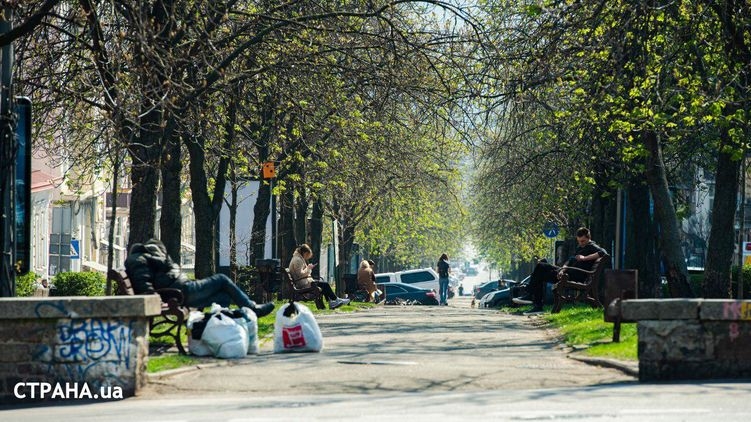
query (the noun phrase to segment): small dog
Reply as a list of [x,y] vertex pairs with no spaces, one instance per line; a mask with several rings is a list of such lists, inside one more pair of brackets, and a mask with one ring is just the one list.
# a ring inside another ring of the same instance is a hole
[[475,308],[476,302],[475,303],[475,298],[473,298],[471,302],[471,308]]

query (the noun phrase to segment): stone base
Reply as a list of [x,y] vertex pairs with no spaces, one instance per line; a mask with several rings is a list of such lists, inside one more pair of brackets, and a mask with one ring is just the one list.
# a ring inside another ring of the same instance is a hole
[[161,314],[161,301],[157,295],[149,296],[112,297],[0,298],[0,403],[25,403],[34,401],[84,399],[116,399],[134,395],[146,382],[145,372],[148,353],[148,323],[151,316]]
[[643,299],[623,301],[623,317],[638,321],[639,377],[641,381],[751,378],[751,305],[751,301],[693,299],[689,300],[674,299],[668,300]]

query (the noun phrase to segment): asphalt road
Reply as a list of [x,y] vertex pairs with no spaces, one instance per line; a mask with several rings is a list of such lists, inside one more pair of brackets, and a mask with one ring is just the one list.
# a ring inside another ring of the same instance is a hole
[[270,342],[263,346],[261,354],[237,361],[224,361],[155,376],[139,397],[108,403],[78,404],[8,409],[0,412],[1,421],[69,420],[82,421],[145,421],[347,420],[393,420],[428,421],[489,419],[493,420],[678,421],[737,420],[751,417],[751,385],[747,383],[699,383],[639,384],[633,376],[617,369],[590,365],[567,357],[570,351],[559,345],[554,332],[542,327],[540,319],[469,308],[469,297],[453,299],[448,307],[380,307],[362,312],[327,315],[317,318],[326,342],[322,353],[302,354],[272,354]]

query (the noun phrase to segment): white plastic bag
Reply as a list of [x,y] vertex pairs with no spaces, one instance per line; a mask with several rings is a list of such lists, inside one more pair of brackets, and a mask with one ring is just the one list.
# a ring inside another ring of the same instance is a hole
[[233,318],[220,311],[212,314],[207,322],[201,340],[211,349],[213,356],[221,358],[242,358],[248,353],[248,332],[246,327],[240,324]]
[[[191,311],[186,324],[188,331],[188,345],[190,353],[197,356],[209,356],[213,354],[212,350],[205,344],[201,338],[202,332],[200,329],[201,335],[197,335],[199,330],[194,329],[199,327],[197,326],[202,324],[205,326],[204,320],[205,316],[203,312],[197,311]],[[193,338],[195,333],[197,338]]]
[[258,324],[256,315],[250,308],[244,307],[240,309],[244,315],[244,318],[236,318],[236,322],[237,322],[246,328],[248,339],[248,354],[259,354]]
[[[322,350],[323,346],[323,338],[319,327],[312,312],[304,305],[300,303],[293,302],[284,305],[277,311],[276,315],[274,335],[274,353],[289,352],[318,352]],[[290,306],[294,306],[297,312],[288,312],[289,316],[285,316],[285,312]]]

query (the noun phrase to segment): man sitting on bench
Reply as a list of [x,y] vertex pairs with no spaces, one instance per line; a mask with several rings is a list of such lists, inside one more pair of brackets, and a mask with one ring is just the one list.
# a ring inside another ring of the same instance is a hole
[[216,274],[206,278],[197,280],[190,280],[171,259],[167,253],[165,245],[159,239],[151,239],[143,244],[137,243],[132,246],[125,263],[125,269],[130,278],[134,292],[138,294],[153,294],[155,289],[168,288],[177,288],[184,294],[186,306],[201,309],[216,303],[226,308],[232,303],[242,307],[249,307],[259,318],[268,314],[274,309],[274,304],[270,302],[259,306],[228,277],[223,274]]
[[544,290],[545,283],[556,283],[559,277],[559,273],[563,272],[567,273],[571,281],[582,282],[586,281],[587,273],[575,270],[569,271],[565,271],[569,268],[577,268],[587,271],[591,271],[595,261],[600,257],[607,255],[607,251],[591,240],[591,235],[588,228],[582,227],[577,230],[576,235],[578,246],[576,250],[575,255],[568,260],[567,264],[562,267],[558,267],[541,260],[536,265],[531,275],[526,296],[511,299],[514,303],[526,305],[533,304],[533,308],[525,314],[538,313],[543,312]]
[[289,264],[289,271],[296,288],[303,289],[308,287],[314,285],[320,288],[323,295],[329,302],[329,308],[334,309],[342,305],[348,304],[351,300],[338,298],[328,283],[323,281],[313,279],[310,274],[316,264],[308,264],[307,262],[313,255],[312,251],[307,244],[302,244],[294,251],[293,256]]

